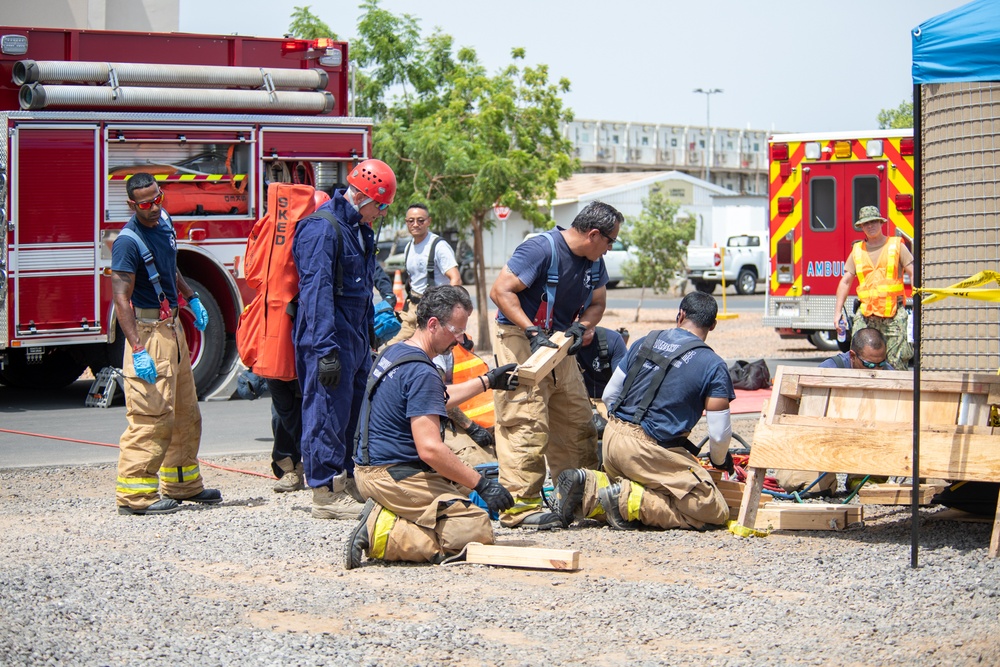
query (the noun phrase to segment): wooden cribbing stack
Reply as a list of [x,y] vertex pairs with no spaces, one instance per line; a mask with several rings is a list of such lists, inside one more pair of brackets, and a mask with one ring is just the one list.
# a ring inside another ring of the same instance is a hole
[[[990,406],[1000,404],[1000,375],[924,372],[921,377],[920,414],[920,471],[914,476],[912,461],[913,376],[911,372],[778,366],[774,381],[771,399],[756,428],[749,461],[748,477],[737,523],[754,527],[766,468],[979,481],[1000,481],[1000,427],[989,426]],[[988,553],[993,558],[1000,552],[1000,502]]]

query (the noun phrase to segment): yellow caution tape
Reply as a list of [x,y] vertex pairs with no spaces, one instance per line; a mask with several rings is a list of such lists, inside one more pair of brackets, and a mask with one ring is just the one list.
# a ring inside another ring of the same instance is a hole
[[730,520],[727,524],[727,529],[733,534],[740,537],[767,537],[770,531],[766,530],[759,530],[738,524],[736,520]]
[[[992,271],[982,271],[960,282],[945,288],[914,288],[914,293],[919,292],[925,295],[920,303],[926,304],[952,297],[966,298],[983,301],[1000,302],[1000,272]],[[979,287],[990,283],[996,283],[997,288],[979,289],[969,289]]]

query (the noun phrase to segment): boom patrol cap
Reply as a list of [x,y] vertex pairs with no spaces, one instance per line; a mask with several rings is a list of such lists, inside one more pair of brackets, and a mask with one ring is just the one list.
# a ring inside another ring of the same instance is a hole
[[855,230],[860,231],[861,229],[861,225],[867,222],[877,220],[884,224],[887,220],[880,215],[878,207],[874,206],[863,206],[859,212],[859,218],[854,224]]

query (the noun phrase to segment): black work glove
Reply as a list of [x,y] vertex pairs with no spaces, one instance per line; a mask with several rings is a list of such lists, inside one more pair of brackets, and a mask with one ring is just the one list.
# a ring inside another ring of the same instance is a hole
[[543,347],[558,348],[558,346],[550,340],[543,330],[538,326],[531,326],[525,329],[525,334],[529,342],[531,353],[533,354]]
[[486,429],[473,421],[465,430],[469,437],[481,447],[485,448],[493,446],[495,443],[494,436]]
[[485,375],[489,388],[496,390],[515,390],[519,384],[518,377],[511,375],[516,368],[516,364],[511,363],[488,371]]
[[338,351],[334,350],[318,360],[318,379],[320,384],[325,387],[333,388],[339,385],[341,373],[341,365]]
[[722,470],[731,476],[735,474],[735,464],[731,452],[727,452],[726,458],[722,464],[711,463],[717,469]]
[[580,322],[575,322],[564,331],[565,335],[573,337],[574,341],[569,348],[567,352],[568,355],[576,355],[582,346],[586,329]]
[[510,493],[496,481],[482,476],[479,482],[474,489],[480,496],[487,505],[491,511],[500,512],[511,508],[514,504],[514,500]]
[[395,294],[391,293],[381,295],[383,301],[387,302],[394,312],[397,301]]

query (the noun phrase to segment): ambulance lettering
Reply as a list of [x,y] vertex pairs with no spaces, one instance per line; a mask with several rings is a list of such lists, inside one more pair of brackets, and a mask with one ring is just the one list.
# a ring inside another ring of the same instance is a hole
[[806,277],[839,277],[843,274],[844,261],[808,261],[807,268]]

